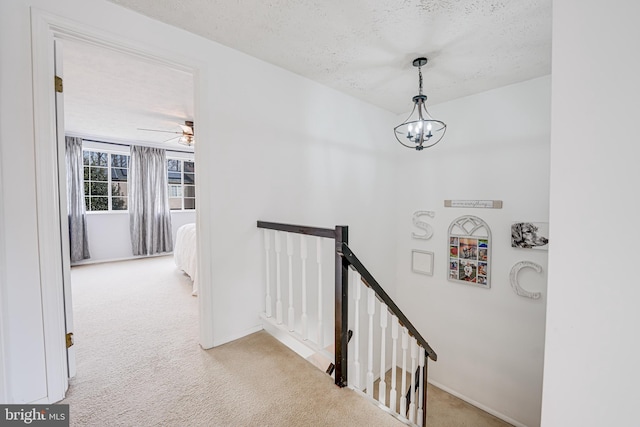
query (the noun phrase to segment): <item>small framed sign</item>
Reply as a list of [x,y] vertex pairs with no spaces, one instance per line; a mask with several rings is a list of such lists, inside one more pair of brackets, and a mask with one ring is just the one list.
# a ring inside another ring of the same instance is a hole
[[444,200],[444,207],[463,208],[479,208],[500,209],[502,208],[503,202],[500,200]]

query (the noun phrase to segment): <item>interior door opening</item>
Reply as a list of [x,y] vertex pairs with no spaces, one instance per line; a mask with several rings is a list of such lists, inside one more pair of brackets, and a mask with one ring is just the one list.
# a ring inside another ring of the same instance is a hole
[[[179,123],[194,122],[194,74],[190,72],[140,58],[130,54],[72,39],[55,39],[56,74],[62,86],[56,97],[56,108],[59,206],[65,319],[65,332],[70,340],[76,339],[76,344],[67,347],[67,377],[72,378],[76,373],[76,356],[77,340],[74,333],[73,287],[71,269],[76,265],[132,259],[128,209],[128,169],[130,145],[139,145],[166,150],[167,191],[171,208],[172,228],[174,243],[178,227],[195,221],[195,155],[193,129],[189,146],[168,134],[180,128]],[[69,240],[69,203],[67,191],[68,175],[65,142],[67,136],[83,139],[83,201],[86,212],[85,231],[88,235],[91,258],[72,261]],[[143,128],[166,129],[166,133],[160,132],[145,132]],[[197,331],[198,325],[195,321],[192,328]]]

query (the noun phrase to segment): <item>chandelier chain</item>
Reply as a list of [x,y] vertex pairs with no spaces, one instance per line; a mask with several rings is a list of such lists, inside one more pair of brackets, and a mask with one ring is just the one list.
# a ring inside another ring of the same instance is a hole
[[423,95],[423,79],[421,70],[421,66],[418,67],[419,71],[419,95]]

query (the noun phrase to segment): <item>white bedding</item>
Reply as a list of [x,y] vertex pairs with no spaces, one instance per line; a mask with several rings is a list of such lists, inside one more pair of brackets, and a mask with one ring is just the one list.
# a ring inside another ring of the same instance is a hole
[[176,266],[190,276],[193,282],[193,295],[197,295],[198,291],[198,287],[196,261],[196,224],[186,224],[178,228],[176,238],[174,249],[174,259]]

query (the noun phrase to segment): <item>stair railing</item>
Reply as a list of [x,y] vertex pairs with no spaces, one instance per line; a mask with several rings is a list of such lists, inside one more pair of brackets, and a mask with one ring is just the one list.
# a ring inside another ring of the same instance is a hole
[[[341,268],[352,267],[352,285],[354,316],[353,323],[354,371],[352,387],[362,392],[390,410],[395,415],[403,418],[415,425],[424,426],[426,422],[427,402],[427,384],[428,360],[437,361],[437,355],[427,342],[357,257],[346,243],[342,243],[339,254],[343,260]],[[361,333],[360,329],[361,313],[366,313],[368,328],[366,342],[367,346],[366,382],[362,385],[359,355]],[[374,365],[374,342],[379,345],[379,365]],[[374,316],[377,312],[379,320],[379,330],[374,334]],[[401,348],[401,370],[398,366],[397,354],[399,344]],[[407,369],[407,357],[410,357],[411,368]],[[397,386],[398,372],[401,385],[399,391]],[[378,388],[373,385],[377,375]],[[391,364],[386,363],[390,352]],[[387,388],[387,373],[390,377]],[[379,372],[374,366],[380,366]]]
[[[333,229],[258,221],[257,227],[263,229],[266,261],[266,280],[265,317],[270,318],[274,317],[270,265],[269,258],[271,251],[271,230],[274,236],[276,279],[275,323],[285,324],[282,300],[282,282],[281,261],[283,241],[285,240],[288,271],[288,306],[286,324],[289,331],[293,334],[295,323],[300,324],[301,338],[306,340],[308,336],[306,267],[308,252],[307,236],[316,236],[316,254],[318,266],[318,317],[316,321],[317,338],[316,347],[323,348],[323,299],[321,295],[322,278],[321,239],[326,238],[335,240],[334,317],[335,384],[340,387],[349,386],[374,399],[377,394],[377,401],[386,407],[395,415],[407,420],[412,424],[422,426],[426,423],[428,359],[438,360],[435,352],[348,246],[348,226],[337,226]],[[292,271],[294,246],[293,237],[296,233],[300,235],[300,249],[302,306],[299,320],[296,320],[293,304],[293,275]],[[366,313],[368,325],[366,387],[362,386],[360,379],[360,318]],[[354,371],[352,384],[348,384],[349,309],[350,304],[354,307],[353,326]],[[374,313],[378,313],[380,330],[374,339]],[[398,341],[400,341],[402,358],[402,370],[398,368],[397,353]],[[350,272],[353,277],[352,285],[353,301],[349,301],[349,280]],[[399,369],[401,384],[399,392],[396,383]],[[381,351],[374,356],[374,340]],[[380,370],[374,370],[374,359],[379,362]],[[411,369],[407,370],[407,355],[411,359]],[[391,376],[388,389],[386,378],[388,372]],[[361,298],[363,288],[366,292],[366,298]],[[387,366],[389,352],[391,363]],[[377,375],[378,387],[374,387]]]
[[[266,263],[265,274],[266,289],[265,296],[265,311],[264,316],[277,326],[288,331],[293,337],[304,342],[306,346],[327,355],[325,337],[330,335],[330,320],[325,318],[325,307],[328,308],[329,290],[326,282],[328,277],[323,272],[328,261],[324,240],[329,239],[342,242],[346,239],[346,227],[338,226],[333,229],[258,221],[256,226],[263,230]],[[294,285],[293,262],[300,263],[300,280]],[[307,278],[307,272],[315,261],[316,277]],[[294,290],[301,293],[300,298],[294,301]],[[283,277],[282,264],[286,266],[286,278]],[[331,249],[331,256],[337,259],[335,249]],[[309,307],[309,301],[315,301],[316,307]],[[315,297],[310,296],[312,288],[316,293]],[[334,322],[339,325],[342,332],[342,323]],[[313,312],[316,316],[311,316],[308,312]],[[309,258],[315,254],[315,260]],[[271,269],[275,266],[275,275]],[[275,260],[270,259],[275,253]],[[330,355],[333,360],[333,349]],[[286,262],[281,261],[286,256]],[[285,312],[285,302],[288,306]],[[334,330],[334,336],[338,335]]]

